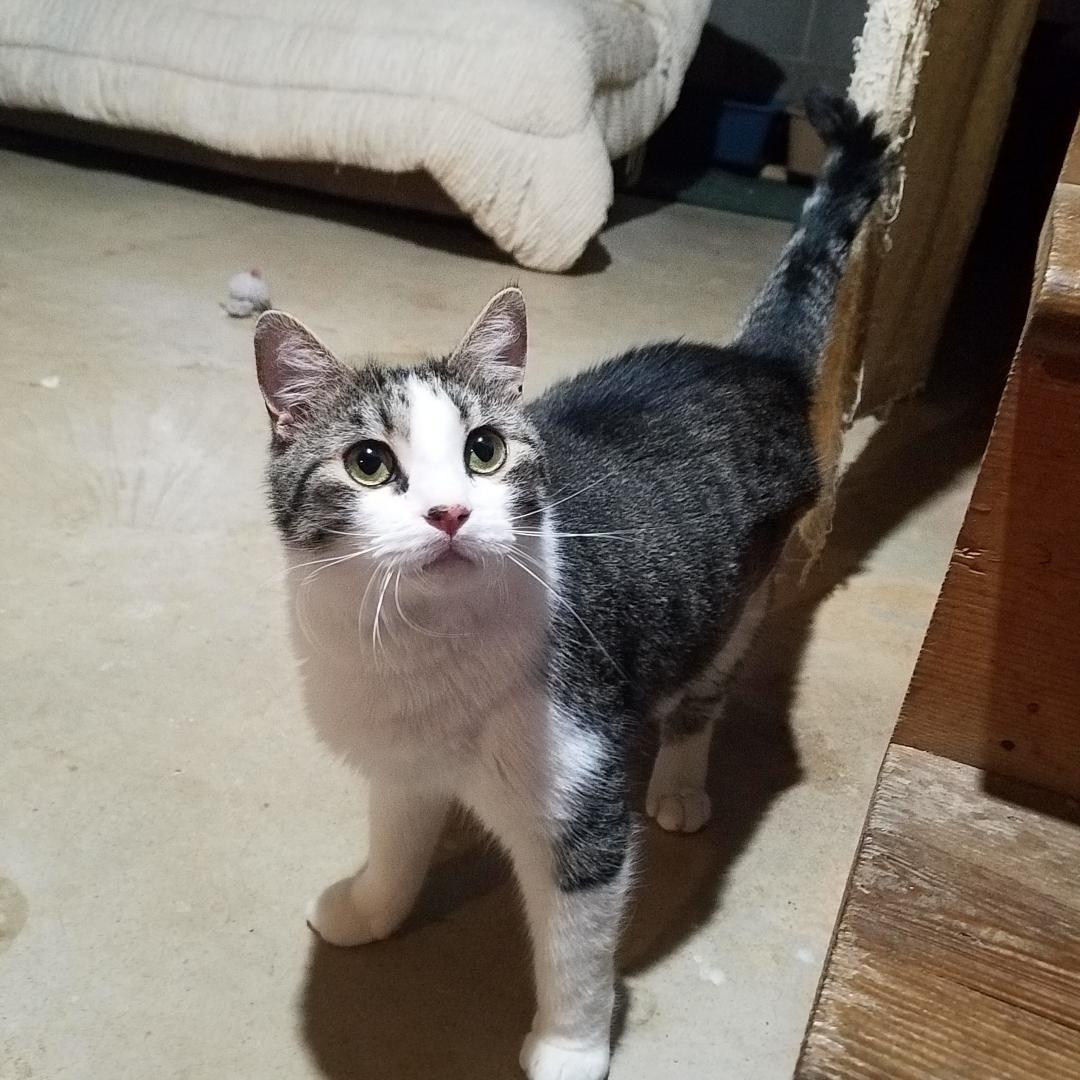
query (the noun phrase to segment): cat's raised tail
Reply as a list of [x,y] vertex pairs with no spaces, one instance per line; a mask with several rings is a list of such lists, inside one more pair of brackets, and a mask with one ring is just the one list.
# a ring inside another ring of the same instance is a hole
[[807,115],[827,145],[828,155],[815,189],[805,203],[797,229],[786,246],[777,265],[749,309],[734,344],[745,349],[795,367],[811,389],[815,383],[839,285],[854,239],[865,216],[882,192],[889,165],[889,136],[877,130],[876,115],[862,115],[849,99],[819,90],[806,96]]

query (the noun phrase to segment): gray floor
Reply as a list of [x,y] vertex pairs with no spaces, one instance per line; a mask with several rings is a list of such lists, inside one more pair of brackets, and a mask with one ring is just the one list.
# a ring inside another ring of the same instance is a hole
[[[512,278],[524,285],[531,309],[531,388],[623,344],[670,335],[725,336],[785,237],[785,225],[683,206],[626,204],[580,275],[537,276],[482,257],[489,250],[463,227],[354,211],[341,220],[298,213],[288,198],[272,206],[0,151],[0,379],[0,473],[4,527],[0,598],[0,879],[0,1079],[257,1078],[510,1078],[531,1008],[523,927],[501,862],[462,827],[449,833],[418,915],[397,939],[348,953],[318,945],[303,923],[304,900],[359,861],[364,833],[357,782],[318,749],[303,720],[284,640],[280,562],[259,495],[266,423],[252,373],[249,322],[229,321],[217,307],[229,274],[256,262],[265,269],[277,300],[346,353],[403,357],[452,345],[489,293]],[[623,955],[626,1009],[612,1077],[780,1079],[791,1071],[870,792],[969,492],[979,442],[947,404],[905,410],[854,465],[826,560],[771,622],[715,751],[715,822],[691,839],[645,830],[642,883]]]

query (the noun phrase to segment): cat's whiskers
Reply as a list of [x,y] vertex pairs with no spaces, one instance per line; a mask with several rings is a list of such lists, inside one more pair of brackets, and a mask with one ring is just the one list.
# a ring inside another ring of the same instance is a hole
[[294,571],[326,563],[335,561],[343,557],[339,555],[334,555],[318,559],[308,561],[303,563],[287,565],[281,570],[269,575],[266,580],[267,584],[280,582],[288,578]]
[[393,594],[395,607],[399,617],[406,625],[415,631],[422,634],[431,634],[431,636],[438,636],[413,623],[406,615],[401,605],[400,596],[400,590],[401,570],[399,569],[395,572],[394,589]]
[[378,658],[378,649],[383,649],[385,655],[385,647],[382,642],[381,629],[381,616],[383,605],[393,570],[392,564],[385,570],[380,589],[372,626],[372,647],[373,657]]
[[309,586],[314,577],[319,573],[329,568],[362,556],[370,554],[373,548],[359,550],[342,555],[299,565],[292,569],[299,569],[309,565],[317,567],[306,575],[303,582],[303,586]]
[[355,531],[337,530],[326,527],[322,527],[321,531],[334,535],[351,538],[366,539],[370,538],[366,533]]
[[[552,597],[569,612],[589,636],[598,649],[612,665],[619,674],[625,676],[622,670],[601,643],[596,635],[569,601],[551,585],[507,550],[505,556],[527,574],[543,586]],[[544,564],[519,549],[514,549],[516,554],[531,563],[541,571],[545,569]]]
[[581,538],[594,538],[628,540],[633,536],[629,532],[584,532],[574,533],[549,530],[538,530],[518,528],[514,530],[516,536],[535,537],[551,536],[556,539]]
[[459,638],[473,635],[458,634],[435,631],[429,628],[422,627],[413,622],[405,613],[401,605],[399,592],[402,570],[398,568],[395,572],[394,593],[393,591],[395,607],[400,618],[409,628],[423,635],[438,638]]
[[377,559],[369,577],[367,584],[361,597],[357,612],[357,623],[358,635],[363,641],[363,613],[368,597],[375,582],[379,574],[383,568],[383,560]]
[[283,573],[275,576],[274,580],[280,580],[293,571],[313,566],[317,568],[304,577],[297,588],[295,596],[296,615],[299,627],[307,643],[314,648],[318,648],[322,645],[314,636],[308,614],[308,605],[313,579],[321,570],[370,553],[371,549],[361,549],[356,551],[314,560],[287,567]]
[[510,522],[516,522],[543,512],[579,496],[594,487],[608,479],[610,474],[598,478],[569,495],[563,497],[529,512],[512,517]]
[[599,650],[619,674],[626,678],[625,674],[608,652],[592,630],[572,605],[547,581],[515,556],[519,556],[543,570],[544,564],[519,548],[513,545],[501,547],[500,553],[536,581],[560,604],[565,607],[586,632]]
[[302,633],[309,646],[313,648],[321,648],[320,644],[313,636],[307,612],[307,589],[298,589],[296,596],[296,610],[297,622]]

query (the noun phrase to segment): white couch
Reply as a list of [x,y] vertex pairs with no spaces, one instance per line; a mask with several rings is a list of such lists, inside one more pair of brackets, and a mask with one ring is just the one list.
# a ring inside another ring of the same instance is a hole
[[604,222],[612,197],[612,160],[645,141],[674,106],[708,10],[708,0],[5,0],[0,6],[0,106],[56,113],[125,128],[168,134],[217,150],[253,158],[346,164],[392,172],[424,171],[500,246],[527,267],[556,271],[569,268]]

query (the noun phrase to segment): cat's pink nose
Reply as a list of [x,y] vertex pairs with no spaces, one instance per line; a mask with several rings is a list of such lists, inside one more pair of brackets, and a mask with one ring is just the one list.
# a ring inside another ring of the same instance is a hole
[[467,520],[472,512],[463,505],[453,505],[451,506],[436,506],[429,509],[425,517],[426,521],[435,528],[444,532],[452,538]]

